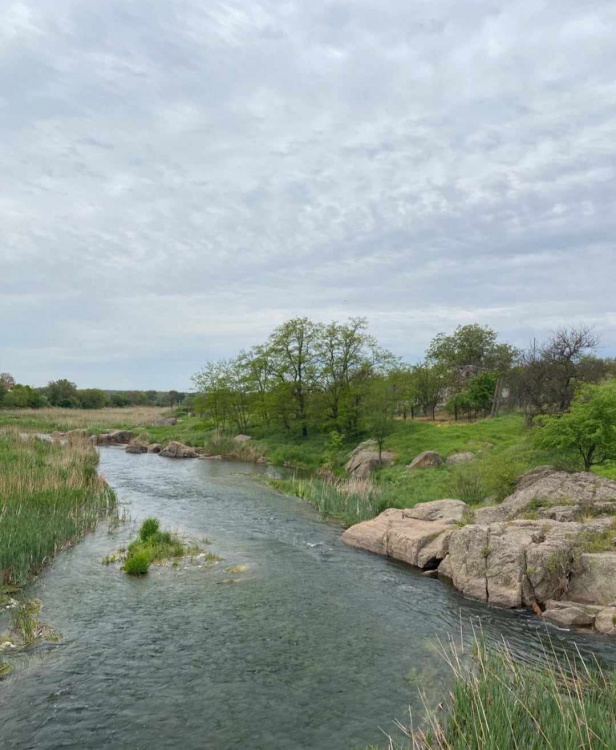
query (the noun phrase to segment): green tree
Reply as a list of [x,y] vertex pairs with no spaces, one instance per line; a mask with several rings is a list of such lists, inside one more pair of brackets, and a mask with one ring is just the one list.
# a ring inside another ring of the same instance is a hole
[[7,408],[39,408],[48,405],[48,401],[41,392],[26,385],[15,384],[6,394],[2,405]]
[[447,371],[441,366],[432,364],[426,362],[414,368],[414,379],[417,390],[417,400],[425,415],[431,415],[432,419],[435,419],[436,409],[442,401],[447,388],[448,381],[447,376]]
[[375,378],[369,385],[364,410],[364,417],[365,427],[370,437],[377,441],[379,457],[380,462],[385,439],[394,431],[395,422],[394,420],[395,398],[389,383],[384,378]]
[[543,448],[553,448],[569,452],[576,452],[581,457],[586,471],[590,470],[592,466],[616,459],[616,384],[613,380],[600,384],[585,384],[579,389],[574,397],[569,411],[561,415],[538,417],[538,426],[534,436],[536,445]]
[[155,390],[149,390],[145,391],[145,393],[146,398],[149,405],[155,405],[157,401],[158,396],[158,392]]
[[49,402],[52,406],[67,408],[78,408],[80,404],[78,396],[77,386],[72,382],[66,379],[57,380],[49,382],[45,390],[46,395]]
[[78,397],[82,408],[87,409],[101,409],[105,407],[107,402],[108,401],[104,390],[92,388],[94,389],[84,389],[78,391]]
[[315,344],[317,332],[316,325],[307,318],[295,318],[277,327],[269,338],[268,347],[271,358],[273,374],[278,383],[284,386],[292,400],[296,419],[300,425],[303,438],[308,437],[309,409],[309,397],[314,386],[316,366],[315,357]]

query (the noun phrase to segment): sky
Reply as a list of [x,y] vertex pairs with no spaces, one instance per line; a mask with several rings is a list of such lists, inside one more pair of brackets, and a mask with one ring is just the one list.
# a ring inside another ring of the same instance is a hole
[[205,363],[265,340],[276,324],[304,314],[320,322],[364,315],[381,344],[408,361],[417,362],[433,335],[473,321],[497,328],[502,339],[522,347],[562,326],[591,325],[602,338],[601,354],[616,354],[616,2],[610,0],[104,0],[0,0],[0,321],[0,369],[33,386],[66,376],[81,387],[189,389],[191,375]]

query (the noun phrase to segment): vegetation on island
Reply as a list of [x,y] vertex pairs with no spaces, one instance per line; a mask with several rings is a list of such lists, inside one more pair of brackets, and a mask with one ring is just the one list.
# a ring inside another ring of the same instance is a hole
[[[181,558],[188,556],[193,557],[203,551],[196,542],[181,537],[176,533],[161,530],[160,521],[155,518],[146,518],[141,525],[138,536],[127,548],[121,550],[116,554],[110,555],[103,560],[104,565],[121,561],[123,570],[130,575],[145,575],[148,571],[151,564],[160,563],[171,560],[175,563]],[[207,563],[213,563],[222,559],[211,552],[203,555]]]

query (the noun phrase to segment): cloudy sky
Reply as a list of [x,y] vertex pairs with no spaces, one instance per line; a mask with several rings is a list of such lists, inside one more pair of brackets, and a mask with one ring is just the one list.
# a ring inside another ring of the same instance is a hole
[[273,326],[297,314],[324,320],[364,314],[383,345],[414,362],[434,334],[474,320],[497,327],[503,338],[522,345],[564,324],[591,323],[601,335],[604,353],[616,353],[616,2],[607,0],[148,0],[0,0],[0,171],[0,368],[35,386],[65,376],[84,387],[189,388],[189,377],[206,359],[227,356],[266,337]]

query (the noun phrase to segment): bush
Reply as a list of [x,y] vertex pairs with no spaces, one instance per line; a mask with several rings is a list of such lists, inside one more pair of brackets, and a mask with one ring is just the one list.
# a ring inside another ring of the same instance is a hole
[[141,540],[146,541],[158,533],[160,528],[160,523],[158,519],[154,518],[148,518],[142,523],[139,534]]
[[127,558],[124,567],[125,573],[132,575],[142,575],[148,572],[150,564],[150,555],[145,551],[140,551]]
[[481,503],[487,497],[488,491],[480,473],[475,467],[460,468],[453,472],[450,482],[451,492],[451,496],[464,502],[470,505]]

